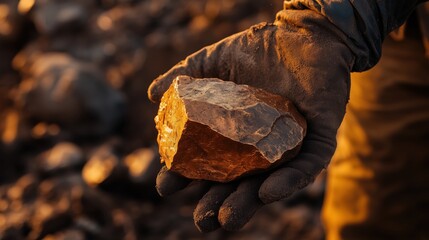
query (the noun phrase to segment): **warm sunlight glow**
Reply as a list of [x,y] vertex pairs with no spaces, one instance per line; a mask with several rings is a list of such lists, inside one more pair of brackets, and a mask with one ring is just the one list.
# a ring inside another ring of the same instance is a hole
[[20,0],[18,6],[18,10],[21,14],[25,14],[25,13],[29,12],[34,5],[35,4],[35,0]]
[[19,121],[19,117],[18,112],[14,111],[9,111],[6,116],[5,125],[5,129],[3,133],[2,140],[3,142],[7,144],[11,144],[16,138],[17,137]]

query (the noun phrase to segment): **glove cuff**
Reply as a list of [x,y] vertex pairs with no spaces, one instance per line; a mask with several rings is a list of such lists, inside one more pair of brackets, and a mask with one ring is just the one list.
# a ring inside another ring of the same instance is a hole
[[284,0],[284,11],[293,10],[310,10],[324,17],[324,20],[319,20],[321,25],[323,23],[329,23],[338,30],[335,34],[347,45],[356,57],[355,62],[351,70],[354,71],[363,71],[368,69],[375,65],[381,56],[381,47],[383,39],[377,24],[373,24],[377,21],[378,17],[373,14],[370,4],[366,1],[366,11],[365,18],[362,18],[350,1],[336,1],[335,3],[327,1],[316,1],[288,0]]
[[343,44],[347,47],[341,49],[334,49],[332,50],[343,51],[337,55],[339,56],[344,56],[348,59],[352,59],[347,61],[349,64],[349,71],[353,71],[357,63],[356,54],[354,54],[358,49],[355,45],[351,43],[349,38],[339,29],[334,25],[328,21],[325,17],[311,10],[290,10],[286,9],[288,10],[283,10],[277,13],[276,20],[274,24],[280,27],[290,28],[293,26],[299,29],[300,28],[310,33],[311,36],[317,36],[320,40],[319,39],[320,44],[323,44],[323,41],[333,41],[338,42]]
[[284,9],[309,9],[320,14],[344,33],[342,37],[345,42],[357,57],[354,65],[351,71],[364,71],[369,69],[377,63],[381,56],[381,48],[384,38],[394,29],[402,25],[420,0],[399,0],[395,1],[383,0],[354,1],[348,0],[341,1],[313,0],[284,0]]

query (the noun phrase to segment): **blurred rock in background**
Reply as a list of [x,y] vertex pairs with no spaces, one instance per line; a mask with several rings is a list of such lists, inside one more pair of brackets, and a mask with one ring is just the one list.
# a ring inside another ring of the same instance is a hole
[[174,196],[161,199],[155,192],[155,177],[160,166],[153,119],[158,107],[147,99],[147,88],[152,80],[189,54],[204,46],[263,21],[273,21],[275,14],[281,7],[282,1],[235,0],[4,0],[0,2],[0,239],[262,239],[323,239],[323,231],[319,218],[324,189],[324,178],[287,201],[266,206],[241,232],[233,233],[220,230],[209,234],[200,234],[193,225],[192,210],[205,188],[197,184]]

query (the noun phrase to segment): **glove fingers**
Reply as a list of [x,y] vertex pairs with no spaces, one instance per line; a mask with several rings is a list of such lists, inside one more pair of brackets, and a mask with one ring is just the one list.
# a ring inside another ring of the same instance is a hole
[[310,136],[309,139],[305,140],[300,153],[297,157],[283,168],[279,169],[274,172],[264,181],[259,190],[259,198],[266,204],[271,203],[286,198],[315,180],[314,179],[327,164],[329,162],[335,147],[327,141],[323,141]]
[[229,183],[225,184],[219,184],[212,187],[210,189],[203,197],[199,202],[194,211],[193,218],[194,216],[194,222],[196,226],[200,232],[208,232],[216,230],[220,227],[218,220],[218,215],[219,209],[222,204],[227,197],[236,189],[236,184]]
[[168,170],[167,167],[163,166],[159,172],[157,176],[156,183],[156,188],[160,196],[167,196],[172,194],[186,187],[191,181],[191,180],[178,175]]
[[263,204],[258,197],[258,190],[264,178],[260,177],[258,178],[253,178],[242,181],[235,192],[234,192],[225,200],[220,209],[218,218],[219,222],[224,229],[230,231],[236,231],[242,228],[251,218],[257,210],[263,206]]
[[259,197],[261,201],[267,204],[286,198],[307,185],[311,181],[311,177],[298,170],[291,168],[287,167],[278,170],[271,174],[264,182],[261,186],[259,190]]

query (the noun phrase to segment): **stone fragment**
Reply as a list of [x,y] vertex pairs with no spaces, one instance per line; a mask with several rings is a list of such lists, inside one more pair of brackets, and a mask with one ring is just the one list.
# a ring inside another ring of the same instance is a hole
[[155,185],[155,181],[157,173],[161,167],[159,160],[159,155],[157,152],[156,148],[140,148],[125,157],[123,161],[128,170],[131,182],[139,184]]
[[31,130],[22,115],[17,109],[9,108],[0,113],[0,145],[3,145],[6,149],[11,150],[16,148],[24,142],[29,140],[31,134],[30,132]]
[[58,125],[63,129],[76,135],[85,136],[95,136],[108,134],[116,127],[124,112],[124,98],[121,93],[113,89],[105,82],[102,74],[94,65],[82,63],[71,57],[62,53],[51,53],[40,55],[31,65],[25,74],[26,78],[20,85],[17,98],[17,104],[27,117],[34,120],[49,123],[54,123]]
[[71,225],[73,221],[72,217],[72,213],[70,209],[70,203],[69,199],[63,197],[54,202],[44,202],[46,201],[35,202],[35,209],[37,209],[31,217],[30,221],[30,225],[32,230],[29,234],[29,239],[41,239],[45,236],[52,233],[56,232],[67,227]]
[[36,198],[37,194],[37,190],[39,183],[38,179],[34,176],[31,174],[26,174],[17,180],[16,183],[9,187],[7,191],[7,195],[8,199],[12,201],[16,201],[22,203],[26,203]]
[[41,173],[50,175],[57,174],[61,174],[68,170],[77,169],[81,167],[84,163],[84,155],[82,151],[79,147],[72,143],[68,142],[61,142],[56,144],[52,149],[44,153],[40,157],[38,167]]
[[32,19],[38,31],[42,34],[53,34],[65,29],[70,30],[80,27],[87,23],[90,16],[90,11],[92,7],[90,1],[56,1],[48,0],[46,1],[38,1],[35,5],[34,11]]
[[93,186],[102,187],[100,188],[109,187],[114,187],[120,182],[124,182],[128,177],[128,173],[126,168],[120,160],[120,158],[116,155],[111,147],[107,146],[102,146],[93,154],[85,165],[82,171],[83,178],[88,185]]
[[207,79],[195,79],[185,76],[179,76],[173,82],[162,98],[157,117],[155,119],[158,132],[158,140],[161,159],[170,170],[191,179],[201,179],[222,182],[228,182],[243,176],[264,171],[292,158],[298,153],[306,132],[306,121],[296,110],[291,101],[280,96],[246,85],[238,85],[234,83],[213,78]]
[[22,32],[23,28],[24,18],[18,11],[17,6],[19,1],[0,1],[0,43],[3,44],[6,42],[12,42],[17,40]]

